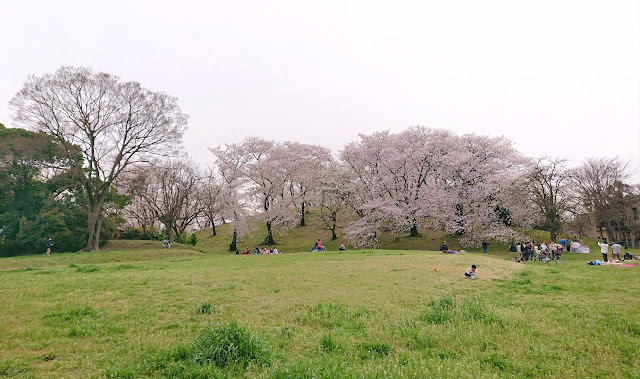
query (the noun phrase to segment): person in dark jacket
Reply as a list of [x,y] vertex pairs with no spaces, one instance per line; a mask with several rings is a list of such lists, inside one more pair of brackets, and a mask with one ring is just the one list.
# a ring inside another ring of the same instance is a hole
[[447,253],[448,249],[449,250],[447,245],[445,240],[444,242],[443,240],[443,242],[440,246],[440,251],[444,252],[442,253]]
[[488,245],[489,245],[484,239],[482,243],[483,253],[486,254],[488,253]]
[[53,242],[51,238],[50,237],[45,241],[46,245],[46,249],[45,255],[48,256],[50,255],[52,246],[53,246]]

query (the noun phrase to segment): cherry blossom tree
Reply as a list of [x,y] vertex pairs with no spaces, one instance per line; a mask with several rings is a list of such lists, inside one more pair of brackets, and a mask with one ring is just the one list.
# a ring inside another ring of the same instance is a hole
[[[285,184],[288,189],[288,194],[291,198],[300,215],[300,221],[299,226],[306,226],[305,216],[310,199],[314,196],[315,192],[320,182],[320,177],[325,167],[333,161],[330,150],[321,146],[291,142],[286,142],[274,151],[281,155],[275,158],[283,165],[288,182]],[[274,159],[273,155],[269,159]]]
[[230,232],[232,236],[232,240],[229,247],[229,251],[236,251],[238,238],[249,233],[247,220],[248,214],[248,206],[245,194],[247,191],[247,180],[244,176],[244,167],[248,161],[249,157],[239,144],[228,144],[224,147],[211,148],[209,149],[215,157],[215,164],[220,175],[220,199],[224,212],[223,216],[225,220],[230,220],[231,224]]
[[211,226],[212,230],[212,236],[216,236],[216,222],[224,221],[225,202],[224,195],[224,186],[221,179],[216,176],[215,171],[209,169],[207,172],[198,192],[198,196],[200,196],[202,201],[202,213],[207,221],[204,227]]
[[229,144],[222,148],[212,149],[217,158],[217,164],[222,167],[226,167],[230,172],[228,177],[234,177],[239,184],[237,194],[245,198],[244,204],[254,208],[254,214],[265,222],[267,229],[267,235],[263,243],[270,245],[276,244],[273,235],[274,228],[290,229],[297,224],[294,199],[288,189],[290,185],[292,173],[287,168],[291,166],[291,158],[290,149],[285,145],[259,138],[250,137],[237,144]]
[[322,169],[316,184],[314,195],[314,199],[319,209],[319,217],[324,226],[332,232],[332,240],[337,240],[337,228],[338,214],[346,208],[348,198],[352,196],[353,186],[350,185],[350,179],[349,174],[345,167],[340,165],[335,161]]
[[509,203],[510,190],[523,173],[522,169],[526,161],[513,147],[511,141],[503,137],[493,137],[468,134],[456,138],[451,151],[443,162],[442,173],[437,183],[438,187],[444,190],[439,202],[437,219],[445,231],[461,235],[460,243],[469,246],[489,238],[507,242],[514,234],[510,227],[509,210],[505,205]]
[[378,230],[388,230],[394,233],[409,232],[411,237],[419,235],[419,225],[434,222],[448,232],[462,235],[461,241],[466,244],[472,244],[483,238],[508,238],[512,233],[507,219],[510,214],[508,198],[511,186],[521,173],[522,159],[506,139],[472,135],[456,136],[446,131],[415,127],[397,133],[383,132],[360,136],[361,140],[347,145],[341,153],[341,158],[350,169],[359,197],[350,200],[360,218],[348,226],[345,234],[357,246],[376,245]]
[[104,213],[105,199],[117,177],[128,167],[140,162],[146,162],[153,156],[170,154],[178,148],[187,123],[187,117],[180,109],[175,98],[164,93],[148,90],[136,82],[123,82],[116,76],[101,72],[97,73],[88,68],[66,66],[51,74],[39,76],[30,76],[19,92],[10,101],[14,122],[27,128],[49,134],[62,146],[67,147],[69,156],[75,153],[74,145],[80,147],[84,160],[84,168],[77,179],[87,195],[88,238],[85,251],[99,250],[99,239]]
[[348,227],[347,233],[352,239],[359,234],[367,235],[372,243],[376,238],[376,230],[383,227],[395,233],[410,231],[410,236],[419,236],[418,227],[421,222],[430,217],[434,208],[438,190],[436,183],[443,157],[448,154],[451,137],[448,132],[420,127],[413,127],[399,133],[381,132],[370,135],[360,135],[361,141],[348,144],[341,153],[341,158],[351,170],[361,199],[355,201],[355,208],[362,219]]

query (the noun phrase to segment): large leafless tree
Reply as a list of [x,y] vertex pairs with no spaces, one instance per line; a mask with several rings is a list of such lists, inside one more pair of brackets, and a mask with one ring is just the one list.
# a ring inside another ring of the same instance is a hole
[[603,228],[611,227],[619,217],[614,214],[614,195],[617,187],[627,179],[629,175],[629,163],[622,160],[618,157],[600,157],[586,159],[579,167],[573,170],[572,175],[573,184],[581,203],[586,211],[593,212],[596,225],[596,227],[602,236]]
[[76,177],[86,192],[88,203],[88,239],[85,250],[97,250],[103,217],[105,198],[114,180],[129,166],[149,159],[151,155],[166,154],[178,146],[186,126],[187,116],[180,110],[176,98],[162,92],[155,92],[145,88],[136,82],[123,82],[116,76],[82,67],[62,67],[54,73],[40,76],[30,76],[18,93],[11,99],[10,104],[15,122],[30,129],[44,132],[51,135],[71,152],[71,146],[76,145],[81,148],[85,162],[82,172]]
[[528,198],[535,206],[538,211],[544,228],[550,232],[551,239],[555,241],[570,210],[574,208],[573,197],[570,190],[569,178],[567,168],[564,160],[560,159],[545,158],[541,158],[533,162],[528,171],[528,183],[524,186],[528,193]]
[[147,184],[145,193],[146,198],[157,219],[163,223],[167,231],[169,240],[173,242],[175,234],[177,243],[182,243],[182,235],[193,222],[202,212],[202,198],[198,195],[200,179],[200,173],[191,161],[173,160],[160,163],[149,169],[146,180]]

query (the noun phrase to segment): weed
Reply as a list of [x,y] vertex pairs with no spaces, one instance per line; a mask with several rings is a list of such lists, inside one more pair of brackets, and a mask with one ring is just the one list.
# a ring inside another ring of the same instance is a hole
[[358,346],[359,352],[359,357],[362,359],[373,358],[377,358],[385,356],[391,354],[393,350],[390,344],[386,342],[382,341],[377,341],[375,342],[369,342],[363,343]]
[[118,266],[117,269],[120,270],[135,269],[136,267],[135,265],[131,264],[122,264]]
[[197,310],[197,313],[202,314],[211,314],[212,310],[212,306],[211,303],[207,302],[205,302],[201,304]]
[[305,320],[308,323],[312,324],[317,323],[325,327],[333,328],[334,327],[338,327],[343,325],[350,321],[352,317],[348,310],[341,304],[337,303],[319,303],[309,308],[308,314]]
[[192,356],[194,361],[199,364],[210,364],[220,367],[226,367],[230,365],[237,365],[246,369],[250,362],[253,362],[260,366],[270,365],[271,361],[271,351],[265,346],[264,342],[254,336],[247,330],[233,321],[224,325],[213,328],[205,329],[196,340],[193,344],[193,351]]
[[457,353],[451,350],[447,349],[443,349],[435,350],[431,349],[426,351],[425,356],[429,358],[446,359],[452,359],[456,358],[457,354]]
[[480,358],[480,362],[484,364],[488,365],[500,371],[504,371],[510,369],[511,365],[506,356],[496,353],[491,354]]
[[76,267],[76,271],[79,272],[88,273],[100,271],[100,266],[92,265],[88,265],[90,266],[80,266]]
[[334,352],[340,350],[340,345],[330,336],[332,335],[325,335],[322,337],[321,344],[321,348],[323,352],[329,353]]
[[56,354],[52,352],[51,352],[44,355],[39,358],[40,360],[46,362],[54,360],[56,358]]
[[89,306],[84,306],[80,307],[68,307],[63,310],[59,312],[47,313],[44,317],[51,320],[56,323],[71,323],[81,321],[85,319],[94,319],[99,317],[100,315],[98,311]]
[[454,306],[453,300],[449,297],[445,297],[436,302],[433,302],[430,311],[426,313],[423,317],[424,321],[430,324],[443,324],[451,321],[452,317],[452,309]]
[[282,326],[280,330],[280,335],[283,337],[291,339],[295,334],[294,328],[289,326]]

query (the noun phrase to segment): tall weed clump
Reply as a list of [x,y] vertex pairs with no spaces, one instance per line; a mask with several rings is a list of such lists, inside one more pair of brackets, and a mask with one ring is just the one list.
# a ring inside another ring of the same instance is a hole
[[246,329],[240,326],[235,322],[231,322],[214,328],[208,328],[202,331],[198,338],[194,342],[192,348],[192,356],[194,361],[199,364],[211,364],[221,368],[229,366],[239,366],[246,370],[251,361],[260,366],[267,366],[271,364],[271,352],[261,340],[253,335]]

